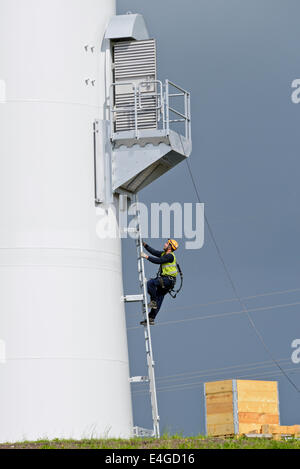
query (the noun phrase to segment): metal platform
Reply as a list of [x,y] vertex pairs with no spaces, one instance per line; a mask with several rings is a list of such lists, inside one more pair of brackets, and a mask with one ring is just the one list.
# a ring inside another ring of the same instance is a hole
[[112,190],[123,189],[135,194],[187,158],[191,152],[191,141],[175,132],[170,130],[168,135],[165,131],[153,131],[151,136],[145,135],[145,132],[149,133],[149,131],[142,131],[139,139],[130,138],[130,135],[118,135],[115,141],[115,147],[112,154],[114,171],[112,178]]
[[[145,92],[145,82],[121,82],[131,92],[129,100],[127,93],[127,104],[122,107],[115,102],[116,89],[120,87],[120,83],[115,83],[111,86],[110,101],[110,121],[98,121],[94,122],[95,160],[95,195],[96,203],[110,203],[115,192],[124,191],[134,195],[168,171],[189,157],[192,151],[191,128],[190,95],[187,91],[167,80],[163,83],[158,80],[146,81],[152,91]],[[153,98],[146,106],[142,103],[145,93]],[[144,118],[144,114],[151,118],[151,128],[143,128],[150,123]],[[100,141],[107,141],[107,136],[110,141],[110,145],[101,146]],[[156,119],[153,125],[153,115],[151,111],[155,110]],[[115,131],[121,127],[123,131]],[[176,104],[171,103],[174,98]]]

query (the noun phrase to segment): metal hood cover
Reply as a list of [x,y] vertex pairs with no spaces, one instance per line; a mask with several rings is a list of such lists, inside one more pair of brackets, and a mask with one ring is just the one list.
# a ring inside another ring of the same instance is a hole
[[111,39],[109,40],[118,39],[131,38],[137,40],[146,40],[150,38],[143,16],[139,14],[127,14],[125,15],[119,15],[113,16],[109,24],[105,34],[105,39]]

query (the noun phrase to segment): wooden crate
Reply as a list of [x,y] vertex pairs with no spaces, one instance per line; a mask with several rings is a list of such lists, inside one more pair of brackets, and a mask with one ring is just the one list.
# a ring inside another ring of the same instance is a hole
[[279,425],[280,421],[279,414],[279,410],[278,387],[277,382],[269,381],[261,381],[239,380],[229,380],[213,382],[205,384],[206,430],[207,435],[218,436],[233,435],[251,433],[261,433],[262,425]]
[[291,435],[295,436],[300,434],[300,425],[285,426],[279,425],[272,425],[268,424],[266,425],[262,425],[262,432],[263,434],[282,435]]

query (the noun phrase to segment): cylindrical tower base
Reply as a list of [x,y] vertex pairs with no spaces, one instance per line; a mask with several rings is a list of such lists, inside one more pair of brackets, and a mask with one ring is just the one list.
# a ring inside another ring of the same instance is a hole
[[96,235],[97,216],[94,198],[93,121],[103,119],[106,87],[105,55],[102,43],[105,29],[115,10],[115,0],[0,0],[0,80],[5,81],[6,103],[0,104],[0,337],[6,347],[6,362],[0,361],[0,442],[47,438],[128,437],[132,435],[132,414],[124,304],[121,299],[123,294],[120,240],[100,240]]

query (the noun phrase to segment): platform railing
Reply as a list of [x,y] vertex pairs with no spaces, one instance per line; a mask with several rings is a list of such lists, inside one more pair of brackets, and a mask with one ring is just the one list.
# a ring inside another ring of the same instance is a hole
[[[190,97],[190,93],[185,90],[167,79],[165,82],[165,96],[166,118],[166,123],[167,133],[169,133],[171,125],[175,123],[183,123],[185,129],[184,134],[185,138],[190,139],[191,137],[191,112]],[[172,98],[179,98],[183,98],[183,112],[176,109]]]
[[[139,117],[141,117],[143,112],[147,112],[156,111],[156,118],[157,130],[163,131],[166,135],[170,135],[170,130],[174,130],[174,124],[183,124],[184,128],[183,132],[179,131],[187,139],[191,139],[191,116],[190,93],[167,79],[164,84],[159,80],[141,81],[138,85],[134,82],[121,82],[113,83],[110,88],[110,110],[111,132],[111,139],[114,140],[115,136],[115,125],[117,116],[122,114],[130,116],[134,119],[134,138],[140,139],[140,131],[145,129],[139,122]],[[123,107],[115,105],[115,101],[116,87],[129,86],[133,95],[132,104],[128,104]],[[145,97],[150,98],[154,98],[154,104],[146,104],[141,101]],[[145,85],[154,86],[154,92],[144,91]],[[122,134],[122,131],[117,131],[118,135]],[[123,131],[132,131],[132,128]]]

